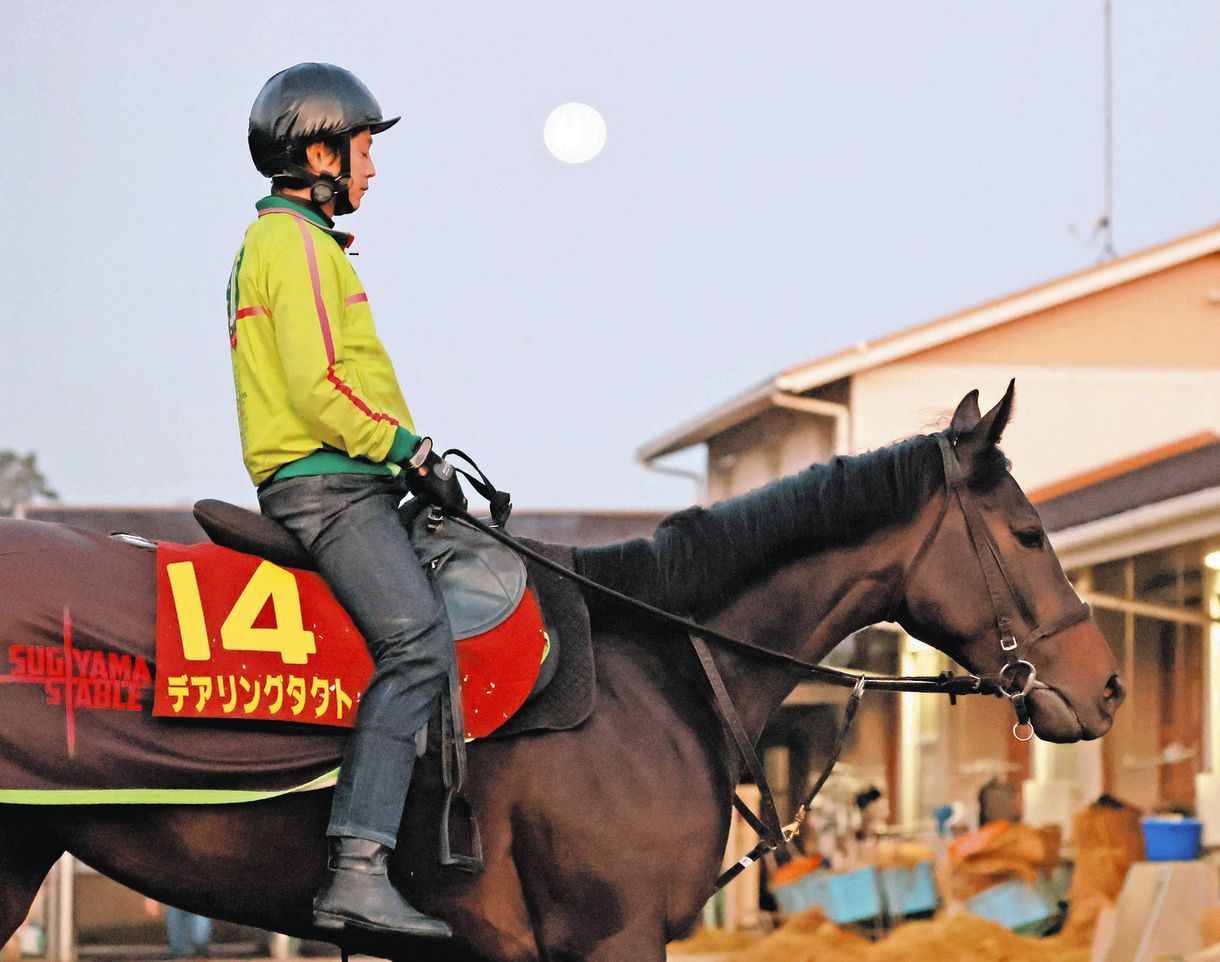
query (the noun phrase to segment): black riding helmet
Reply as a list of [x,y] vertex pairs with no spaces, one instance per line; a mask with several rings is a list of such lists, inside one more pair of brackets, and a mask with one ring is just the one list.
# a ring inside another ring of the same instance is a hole
[[[336,215],[352,212],[347,191],[350,180],[350,135],[366,127],[375,135],[394,125],[400,118],[383,119],[380,106],[366,86],[351,72],[329,63],[301,63],[277,73],[266,82],[251,108],[248,139],[251,155],[257,169],[277,186],[309,188],[315,203],[324,204],[335,199]],[[305,160],[305,147],[320,141],[338,141],[341,168],[339,177],[311,172]]]

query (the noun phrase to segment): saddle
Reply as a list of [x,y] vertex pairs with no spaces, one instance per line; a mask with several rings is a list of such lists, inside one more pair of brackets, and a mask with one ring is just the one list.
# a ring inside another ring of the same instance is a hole
[[[434,518],[411,501],[403,511],[403,521],[422,565],[442,593],[455,642],[478,637],[503,624],[519,611],[531,574],[518,554],[460,520]],[[444,795],[440,817],[440,864],[478,872],[482,866],[481,841],[474,815],[462,792],[466,774],[465,731],[461,683],[455,668],[437,715],[421,734],[417,748],[420,755],[434,749],[439,756]],[[209,499],[195,503],[194,516],[214,544],[265,559],[281,567],[317,571],[312,557],[286,528],[261,514],[222,501]],[[560,671],[559,643],[564,631],[547,631],[549,649],[518,718],[516,730],[529,730],[529,709],[546,708],[534,703]],[[469,854],[455,853],[451,844],[451,825],[456,825]],[[548,724],[546,715],[534,711],[535,728],[570,727],[570,720],[562,725]],[[549,712],[572,716],[561,692]],[[502,734],[514,733],[506,725]]]
[[[515,552],[456,519],[447,519],[439,525],[413,502],[403,509],[403,520],[423,568],[428,569],[442,592],[455,641],[481,634],[504,622],[518,605],[526,589],[527,573],[524,562]],[[315,561],[286,528],[266,516],[220,500],[208,499],[197,502],[192,513],[212,542],[245,553],[257,555],[283,567],[316,571]]]

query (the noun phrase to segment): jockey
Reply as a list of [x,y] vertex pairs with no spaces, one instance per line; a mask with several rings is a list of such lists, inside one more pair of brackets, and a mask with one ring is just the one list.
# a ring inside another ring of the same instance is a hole
[[349,71],[327,64],[303,62],[269,78],[254,103],[249,121],[249,145],[254,164],[271,182],[271,194],[256,203],[257,214],[235,259],[228,287],[229,334],[243,456],[264,514],[286,526],[312,554],[321,573],[362,634],[375,664],[342,762],[327,831],[331,849],[325,883],[313,902],[315,925],[447,938],[449,926],[412,908],[388,880],[385,867],[398,835],[415,756],[415,734],[425,725],[448,676],[454,644],[444,608],[421,568],[397,510],[406,490],[449,513],[467,506],[453,470],[416,431],[391,363],[375,331],[367,295],[345,252],[353,237],[335,228],[333,217],[358,210],[376,172],[370,154],[372,138],[394,125],[399,118],[385,119],[371,92]]

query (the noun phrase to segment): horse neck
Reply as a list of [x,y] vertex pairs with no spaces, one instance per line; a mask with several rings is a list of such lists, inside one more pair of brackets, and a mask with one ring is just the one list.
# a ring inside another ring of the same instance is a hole
[[[716,631],[815,663],[852,632],[885,619],[912,550],[912,531],[904,529],[881,533],[853,547],[828,549],[787,564],[731,601],[711,625]],[[727,687],[749,735],[756,741],[766,723],[800,678],[793,669],[767,658],[722,648],[715,654]]]

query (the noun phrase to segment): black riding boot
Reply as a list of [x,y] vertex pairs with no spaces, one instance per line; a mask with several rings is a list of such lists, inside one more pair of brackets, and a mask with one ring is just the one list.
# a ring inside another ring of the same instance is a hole
[[377,933],[443,938],[451,937],[451,930],[444,921],[425,915],[411,906],[389,881],[386,869],[390,849],[378,842],[361,838],[332,837],[327,878],[313,904],[315,926],[326,929],[339,929],[350,926]]

